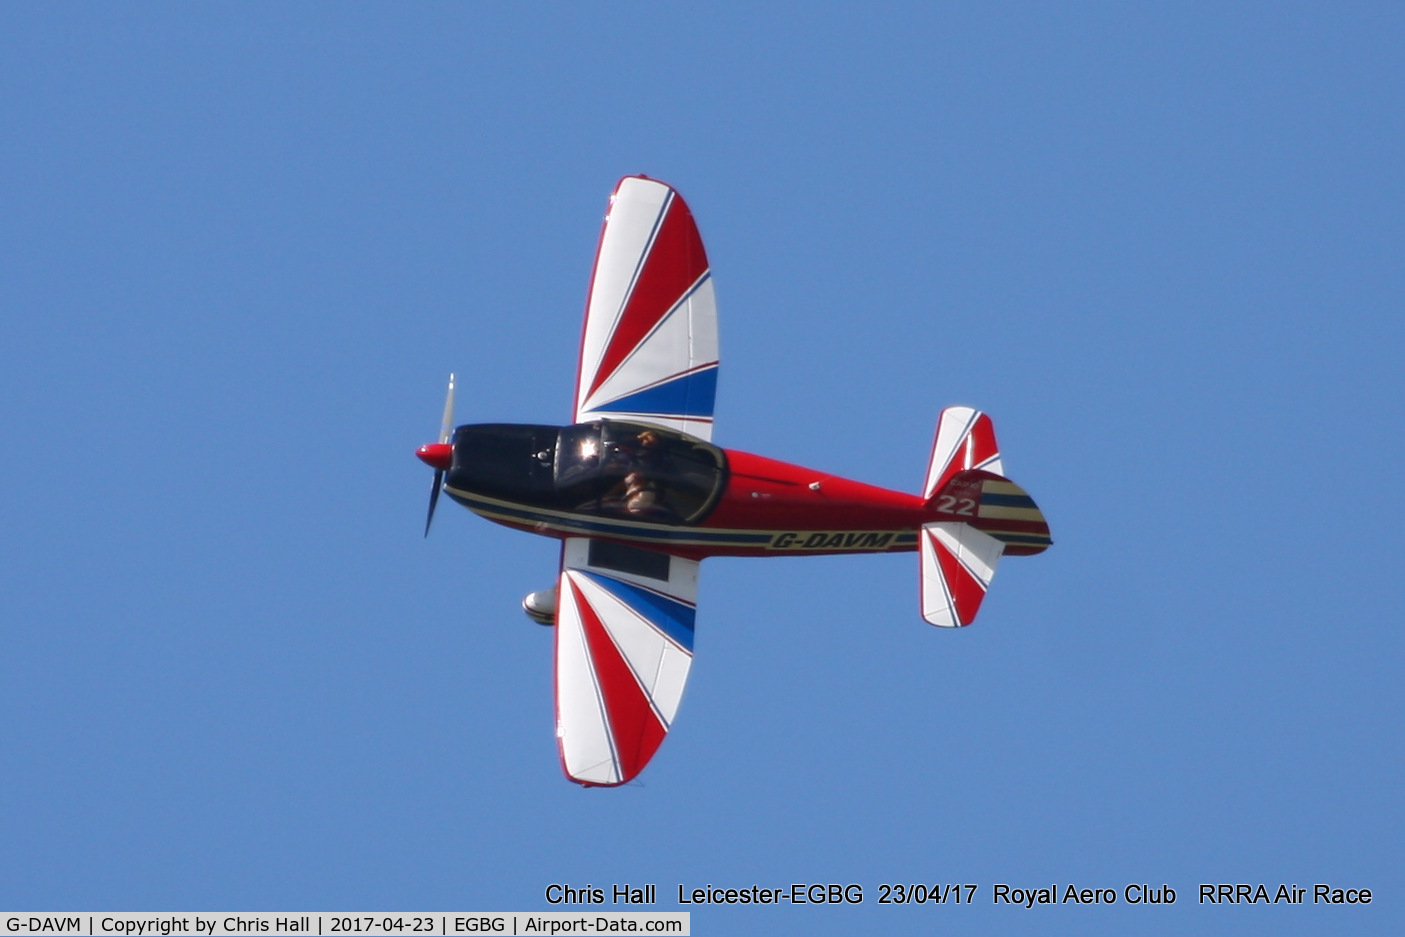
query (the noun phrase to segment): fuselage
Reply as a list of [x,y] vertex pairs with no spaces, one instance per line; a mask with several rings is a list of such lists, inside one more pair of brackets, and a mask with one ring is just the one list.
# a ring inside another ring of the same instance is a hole
[[518,424],[469,424],[455,430],[443,491],[459,503],[490,520],[513,528],[557,538],[581,536],[621,541],[698,559],[709,556],[771,556],[914,551],[922,524],[937,517],[921,498],[736,450],[724,450],[696,437],[644,424],[607,420],[565,426]]

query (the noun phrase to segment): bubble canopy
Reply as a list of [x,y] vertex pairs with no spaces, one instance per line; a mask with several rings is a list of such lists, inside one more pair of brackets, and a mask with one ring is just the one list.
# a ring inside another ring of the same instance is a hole
[[453,461],[447,477],[447,494],[457,491],[570,512],[669,524],[696,524],[703,520],[723,492],[727,475],[724,451],[707,442],[673,430],[640,423],[604,420],[561,427],[524,424],[472,424],[458,427],[453,436]]

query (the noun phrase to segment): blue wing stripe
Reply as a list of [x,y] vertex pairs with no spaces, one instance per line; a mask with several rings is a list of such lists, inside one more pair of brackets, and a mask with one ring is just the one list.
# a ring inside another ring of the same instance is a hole
[[718,369],[715,364],[705,368],[687,373],[593,408],[591,410],[646,414],[698,417],[713,417]]
[[602,588],[613,594],[639,613],[677,644],[692,653],[696,608],[690,605],[629,583],[590,571],[578,570]]

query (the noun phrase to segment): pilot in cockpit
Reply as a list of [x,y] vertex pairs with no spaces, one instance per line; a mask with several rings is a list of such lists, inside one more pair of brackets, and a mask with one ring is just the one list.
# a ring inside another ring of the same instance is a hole
[[656,513],[662,510],[659,479],[663,468],[664,451],[661,436],[651,429],[644,429],[635,438],[632,445],[622,446],[621,450],[628,453],[630,469],[614,493],[620,500],[627,512],[634,515],[647,515]]

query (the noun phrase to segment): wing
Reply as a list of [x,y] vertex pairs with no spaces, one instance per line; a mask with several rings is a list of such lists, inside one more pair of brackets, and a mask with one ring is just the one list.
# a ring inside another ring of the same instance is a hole
[[581,346],[574,421],[614,418],[657,423],[710,441],[718,364],[716,304],[708,262],[693,216],[679,194],[666,184],[641,177],[626,177],[617,185],[603,226],[589,292]]
[[564,543],[556,622],[556,687],[557,737],[563,768],[569,779],[588,786],[613,786],[629,782],[649,763],[675,718],[691,665],[699,562],[668,554],[590,538],[568,538]]

